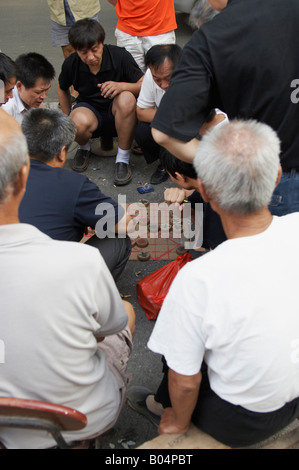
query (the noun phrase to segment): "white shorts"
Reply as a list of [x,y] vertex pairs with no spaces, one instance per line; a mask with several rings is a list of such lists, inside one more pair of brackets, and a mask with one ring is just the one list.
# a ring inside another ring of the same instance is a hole
[[145,72],[145,68],[144,59],[146,53],[152,46],[160,44],[176,44],[176,38],[175,31],[171,31],[163,34],[152,36],[147,36],[143,37],[139,36],[132,36],[116,28],[115,32],[115,36],[117,40],[117,46],[125,48],[128,52],[130,52],[142,71]]

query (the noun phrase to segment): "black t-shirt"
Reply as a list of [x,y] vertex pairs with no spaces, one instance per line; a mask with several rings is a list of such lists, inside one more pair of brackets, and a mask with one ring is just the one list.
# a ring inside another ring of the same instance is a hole
[[109,45],[104,45],[102,62],[100,71],[95,75],[91,73],[88,66],[82,62],[77,53],[72,54],[64,61],[59,78],[59,85],[62,90],[68,90],[72,84],[75,89],[79,93],[78,102],[86,102],[98,110],[107,110],[111,103],[111,99],[101,96],[100,88],[96,85],[109,81],[135,83],[144,75],[132,56],[126,49],[117,46]]
[[229,119],[254,119],[269,125],[277,132],[282,144],[281,162],[284,171],[288,171],[292,168],[299,170],[299,105],[290,100],[294,90],[291,85],[294,79],[299,79],[299,51],[298,44],[299,0],[229,0],[227,7],[212,20],[196,31],[184,49],[181,61],[175,70],[170,85],[161,102],[151,126],[170,136],[186,142],[195,137],[212,108],[219,108],[228,114]]

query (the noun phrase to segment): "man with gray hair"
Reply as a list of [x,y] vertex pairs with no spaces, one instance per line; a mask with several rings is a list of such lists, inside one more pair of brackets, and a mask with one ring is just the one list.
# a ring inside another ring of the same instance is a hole
[[[73,442],[100,434],[113,426],[123,405],[128,378],[126,370],[134,333],[135,315],[131,305],[122,301],[111,275],[98,251],[92,247],[77,243],[70,243],[53,240],[31,225],[19,223],[18,209],[25,192],[29,168],[26,139],[16,121],[0,108],[0,290],[1,302],[0,335],[5,357],[0,364],[0,396],[46,401],[78,409],[87,416],[88,425],[80,431],[64,433],[66,442]],[[46,431],[14,429],[10,427],[0,426],[0,442],[8,449],[39,449],[55,446],[55,441]]]
[[[22,124],[22,128],[27,140],[31,162],[31,168],[26,193],[21,204],[19,213],[21,222],[32,224],[55,240],[81,241],[88,228],[97,229],[103,216],[107,221],[100,230],[96,230],[97,234],[90,237],[86,243],[98,248],[113,276],[116,281],[125,267],[131,252],[131,242],[126,233],[126,225],[124,209],[111,198],[100,191],[99,187],[85,176],[63,168],[67,157],[68,150],[76,135],[76,128],[71,118],[60,111],[45,109],[33,109],[25,115]],[[108,235],[110,226],[113,233]],[[118,233],[122,225],[122,234]]]
[[197,0],[192,9],[190,13],[189,19],[189,23],[191,27],[195,29],[199,28],[203,24],[207,22],[212,20],[219,12],[212,7],[209,1],[210,0]]
[[[214,210],[219,214],[228,239],[212,251],[186,265],[177,275],[164,302],[148,345],[151,350],[163,355],[168,369],[154,398],[147,389],[133,389],[128,393],[131,406],[145,414],[157,410],[158,404],[164,408],[159,429],[160,433],[186,433],[191,421],[202,430],[228,446],[241,447],[252,445],[273,435],[299,416],[299,376],[298,352],[299,324],[296,274],[299,261],[299,214],[295,213],[280,217],[272,216],[268,208],[272,193],[281,175],[279,158],[280,142],[275,132],[268,126],[254,121],[242,122],[236,121],[212,130],[204,136],[195,158],[195,166],[198,176],[198,187],[204,200],[209,201]],[[285,238],[289,240],[282,257],[277,256],[278,247]],[[143,406],[147,402],[150,409]]]

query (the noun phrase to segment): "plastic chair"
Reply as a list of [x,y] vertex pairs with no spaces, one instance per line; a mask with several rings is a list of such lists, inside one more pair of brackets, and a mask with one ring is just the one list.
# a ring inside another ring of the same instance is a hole
[[11,427],[29,429],[37,429],[46,431],[50,433],[56,442],[59,449],[73,449],[75,444],[71,445],[66,443],[60,431],[73,431],[83,429],[87,423],[87,419],[85,415],[74,409],[60,405],[40,401],[5,397],[0,397],[0,427]]

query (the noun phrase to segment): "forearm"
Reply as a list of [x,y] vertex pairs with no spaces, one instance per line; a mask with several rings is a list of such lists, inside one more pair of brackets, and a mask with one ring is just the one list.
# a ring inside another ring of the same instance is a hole
[[133,93],[135,95],[136,99],[138,98],[140,91],[142,82],[142,78],[141,80],[135,83],[124,83],[125,87],[125,91],[129,91]]
[[169,392],[172,408],[166,410],[162,417],[159,432],[162,433],[185,433],[189,428],[191,422],[191,418],[197,402],[200,386],[202,376],[200,371],[198,374],[191,376],[184,376],[177,373],[170,369],[169,372],[168,381]]
[[70,113],[71,109],[71,95],[69,90],[66,91],[61,89],[59,85],[58,86],[58,97],[60,105],[62,112],[68,115]]
[[184,142],[169,136],[154,128],[153,127],[152,134],[154,139],[158,144],[167,149],[170,153],[178,158],[183,161],[189,163],[193,163],[194,158],[200,141],[195,138],[187,142]]
[[137,118],[140,122],[144,122],[151,123],[156,113],[156,109],[152,108],[140,108],[138,105],[136,109],[137,111]]

